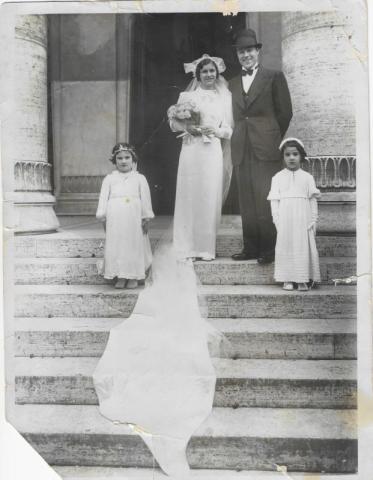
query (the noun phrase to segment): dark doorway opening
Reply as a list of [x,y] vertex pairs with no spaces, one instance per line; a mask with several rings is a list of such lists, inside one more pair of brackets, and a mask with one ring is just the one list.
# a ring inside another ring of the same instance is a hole
[[[176,103],[180,92],[184,90],[192,78],[184,73],[183,63],[192,61],[205,53],[223,58],[227,67],[224,77],[230,80],[240,69],[232,44],[233,33],[245,25],[245,13],[234,16],[224,16],[218,13],[181,14],[153,14],[136,16],[134,26],[134,46],[131,82],[131,119],[130,140],[137,146],[141,160],[139,170],[147,177],[151,190],[154,209],[157,215],[173,215],[174,206],[178,158],[181,146],[180,140],[169,129],[166,113],[169,106]],[[222,213],[238,213],[236,186],[233,178],[230,192]]]

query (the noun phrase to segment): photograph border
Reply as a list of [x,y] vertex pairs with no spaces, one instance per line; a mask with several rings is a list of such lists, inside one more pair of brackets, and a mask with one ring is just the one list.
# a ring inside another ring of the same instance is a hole
[[[369,100],[368,23],[368,12],[372,22],[372,13],[363,0],[318,0],[305,2],[294,0],[226,0],[194,0],[187,1],[153,0],[114,2],[26,2],[6,2],[0,6],[0,37],[3,45],[8,45],[0,52],[3,67],[0,74],[1,116],[2,127],[1,131],[2,147],[1,153],[3,205],[2,214],[3,236],[3,277],[2,282],[5,301],[3,305],[3,323],[0,327],[0,338],[4,331],[3,341],[8,345],[8,353],[13,339],[4,319],[13,318],[12,292],[14,247],[13,236],[13,209],[11,192],[13,188],[13,166],[6,163],[7,152],[15,146],[6,139],[7,119],[12,110],[11,85],[7,67],[11,63],[12,35],[15,15],[85,13],[112,13],[220,12],[227,13],[240,11],[251,12],[304,10],[309,11],[332,10],[336,8],[347,11],[355,17],[355,32],[353,49],[356,55],[355,87],[356,111],[356,147],[357,167],[356,212],[358,299],[357,311],[358,363],[358,475],[350,478],[368,479],[373,469],[373,458],[371,454],[373,445],[372,335],[371,272],[372,246],[371,241],[372,203],[371,195],[372,177],[370,162],[370,121]],[[54,472],[47,472],[45,462],[36,454],[31,462],[39,458],[42,470],[38,473],[33,462],[31,477],[27,459],[32,457],[29,446],[19,434],[11,433],[8,426],[4,428],[5,433],[1,438],[1,457],[5,458],[4,468],[13,475],[10,479],[26,478],[61,478]],[[12,363],[9,358],[5,358],[6,371],[4,385],[9,403],[12,388],[7,388],[13,381]],[[274,474],[273,479],[281,478],[282,473]],[[7,422],[1,418],[0,430]],[[341,480],[349,476],[335,475]],[[296,478],[291,472],[286,478]],[[312,478],[319,478],[313,473]],[[328,474],[327,479],[334,477]]]

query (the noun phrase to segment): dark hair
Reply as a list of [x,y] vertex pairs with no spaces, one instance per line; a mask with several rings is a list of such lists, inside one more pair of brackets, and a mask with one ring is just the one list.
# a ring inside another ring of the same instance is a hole
[[213,64],[215,68],[216,72],[216,78],[220,77],[219,76],[219,73],[218,68],[215,62],[210,58],[206,58],[202,60],[197,64],[195,75],[198,81],[200,81],[200,72],[203,67],[209,64]]
[[285,142],[281,149],[281,153],[282,159],[284,158],[284,154],[285,148],[290,147],[295,147],[298,151],[301,157],[301,161],[304,161],[307,155],[305,150],[298,142],[293,140],[288,140],[290,141]]
[[138,161],[138,157],[135,148],[130,144],[126,142],[119,142],[114,146],[112,150],[112,154],[109,160],[110,161],[114,164],[116,164],[116,156],[119,152],[124,151],[128,151],[131,155],[134,162],[137,163]]

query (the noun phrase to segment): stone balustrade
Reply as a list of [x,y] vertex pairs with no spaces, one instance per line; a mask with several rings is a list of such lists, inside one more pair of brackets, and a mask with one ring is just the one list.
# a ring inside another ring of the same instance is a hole
[[345,190],[356,189],[356,156],[321,156],[319,157],[307,157],[303,163],[302,168],[312,174],[315,179],[317,187],[323,189]]

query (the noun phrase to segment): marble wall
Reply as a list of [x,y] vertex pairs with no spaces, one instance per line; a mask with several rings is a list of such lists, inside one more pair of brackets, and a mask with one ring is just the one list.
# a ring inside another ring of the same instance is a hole
[[50,16],[51,81],[55,184],[57,199],[57,212],[67,214],[77,214],[94,213],[102,177],[112,170],[112,164],[108,161],[112,147],[119,140],[128,140],[129,81],[130,43],[130,16],[100,15],[83,15],[72,15]]

